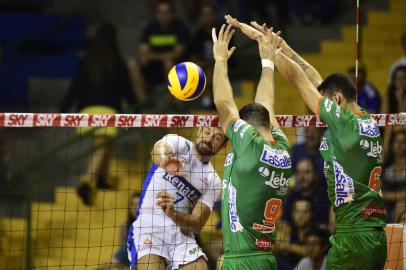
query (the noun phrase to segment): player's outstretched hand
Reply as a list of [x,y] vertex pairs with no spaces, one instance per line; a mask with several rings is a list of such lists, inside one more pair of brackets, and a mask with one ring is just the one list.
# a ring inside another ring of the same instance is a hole
[[172,218],[175,214],[174,205],[175,198],[165,191],[161,191],[159,192],[158,192],[156,197],[157,201],[157,206],[161,207],[161,208],[167,216]]
[[265,23],[261,26],[262,34],[262,36],[258,37],[257,42],[258,40],[260,56],[263,60],[265,58],[270,60],[275,61],[276,50],[279,48],[282,41],[282,38],[280,38],[281,30],[276,33],[273,32],[273,28],[268,28]]
[[234,51],[235,51],[236,47],[232,47],[231,49],[228,49],[229,45],[229,43],[233,35],[235,30],[233,30],[231,25],[225,26],[227,25],[223,24],[219,32],[217,37],[215,28],[212,29],[213,48],[213,52],[214,58],[217,61],[226,61],[230,58]]
[[229,15],[225,15],[225,17],[227,24],[231,25],[236,28],[240,29],[245,35],[254,40],[257,40],[260,36],[264,35],[261,32],[247,24],[239,22],[237,19]]

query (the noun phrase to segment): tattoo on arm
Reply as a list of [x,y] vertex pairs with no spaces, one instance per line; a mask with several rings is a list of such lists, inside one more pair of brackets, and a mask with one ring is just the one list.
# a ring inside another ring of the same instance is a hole
[[296,54],[294,54],[292,58],[292,60],[298,64],[303,71],[306,71],[309,67],[309,65],[299,59],[301,58]]

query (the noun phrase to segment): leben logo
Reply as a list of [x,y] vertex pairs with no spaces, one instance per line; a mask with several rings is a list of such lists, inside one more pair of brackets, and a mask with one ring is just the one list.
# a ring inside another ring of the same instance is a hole
[[285,178],[283,173],[277,175],[274,170],[273,170],[270,178],[269,181],[266,181],[265,184],[273,188],[287,187],[289,182],[289,179]]

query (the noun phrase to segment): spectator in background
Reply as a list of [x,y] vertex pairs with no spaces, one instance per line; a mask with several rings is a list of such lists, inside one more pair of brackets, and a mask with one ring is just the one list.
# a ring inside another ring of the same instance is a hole
[[406,211],[406,131],[401,128],[396,129],[390,134],[389,147],[385,154],[384,170],[383,177],[383,197],[385,200],[385,205],[388,212],[388,216],[389,222],[393,222],[401,212]]
[[320,184],[316,166],[310,158],[305,158],[298,161],[295,168],[295,185],[293,190],[287,196],[284,206],[284,219],[290,224],[292,224],[292,218],[291,213],[296,201],[306,199],[312,204],[312,208],[314,211],[314,222],[318,225],[322,224],[327,227],[329,216],[329,212],[330,204],[328,200],[326,186]]
[[354,65],[348,69],[348,75],[352,80],[355,83],[353,84],[358,86],[357,92],[357,102],[359,106],[360,106],[371,114],[376,114],[380,113],[381,102],[381,98],[378,90],[371,83],[367,81],[367,71],[365,66],[361,64],[358,70],[358,85],[356,79],[355,74],[356,76],[356,70]]
[[126,223],[121,227],[121,237],[123,244],[117,251],[114,255],[111,261],[111,265],[110,270],[121,269],[125,269],[122,267],[126,267],[126,270],[130,265],[127,253],[127,237],[130,226],[134,222],[136,217],[137,207],[140,197],[137,193],[133,193],[130,198],[128,211],[128,215]]
[[304,135],[300,137],[300,141],[292,147],[292,151],[293,155],[292,157],[293,167],[295,168],[298,161],[302,159],[307,158],[311,159],[316,166],[316,171],[318,174],[318,179],[320,179],[320,184],[325,185],[325,181],[323,181],[324,177],[324,161],[320,154],[319,150],[321,139],[323,135],[325,130],[324,128],[309,127],[303,129]]
[[[185,25],[175,18],[173,2],[167,0],[161,0],[156,2],[154,12],[154,19],[147,24],[142,33],[138,56],[143,76],[148,87],[154,87],[165,83],[167,74],[173,65],[185,59],[185,55],[188,47],[189,37],[189,32]],[[148,96],[152,96],[150,92]]]
[[389,84],[391,84],[393,82],[394,78],[394,74],[396,69],[400,66],[406,66],[406,32],[402,34],[401,40],[401,44],[403,51],[403,56],[393,63],[393,64],[390,69],[389,76]]
[[329,247],[329,232],[325,230],[316,227],[307,233],[305,243],[307,247],[310,251],[309,256],[304,258],[300,260],[298,264],[293,270],[325,270],[326,268],[327,259],[326,255]]
[[[115,27],[109,24],[104,24],[97,31],[95,37],[91,39],[85,55],[80,63],[75,76],[61,105],[61,112],[68,112],[74,105],[77,112],[88,114],[113,114],[122,110],[122,100],[125,99],[132,107],[136,102],[136,100],[130,80],[127,67],[119,52],[117,40],[117,35]],[[81,183],[77,189],[77,193],[86,205],[91,205],[96,188],[111,188],[111,185],[107,182],[107,178],[109,170],[109,163],[113,149],[112,141],[117,135],[117,128],[79,128],[80,134],[93,133],[93,138],[94,152],[90,157],[86,171],[80,178]]]
[[385,105],[384,112],[388,113],[392,113],[405,112],[406,110],[406,66],[402,65],[397,67],[394,71],[393,80],[389,86],[387,97],[387,101]]
[[292,216],[292,224],[283,224],[281,231],[281,240],[277,248],[277,258],[279,270],[291,270],[300,261],[303,256],[306,256],[310,253],[305,244],[305,236],[314,226],[313,219],[314,215],[313,214],[312,203],[306,199],[299,199],[294,202],[292,212],[290,213]]
[[395,222],[395,223],[406,224],[406,211],[403,211],[398,217],[396,221]]

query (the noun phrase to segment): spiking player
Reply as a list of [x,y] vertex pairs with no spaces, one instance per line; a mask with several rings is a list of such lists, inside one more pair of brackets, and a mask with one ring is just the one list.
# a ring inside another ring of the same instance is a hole
[[246,105],[239,112],[233,98],[232,90],[227,73],[227,61],[236,48],[227,49],[233,33],[230,26],[226,28],[223,24],[217,39],[215,29],[213,29],[213,52],[215,60],[214,76],[213,81],[214,101],[220,115],[220,119],[223,129],[233,146],[233,152],[227,156],[224,168],[222,215],[224,246],[225,254],[221,270],[247,269],[268,270],[278,269],[276,260],[271,251],[275,238],[275,224],[287,192],[289,179],[292,174],[291,154],[287,139],[282,131],[278,127],[273,108],[274,102],[274,85],[273,62],[274,54],[270,47],[277,44],[271,44],[271,37],[267,35],[258,39],[259,49],[263,68],[254,103]]
[[[385,226],[386,212],[381,194],[382,148],[381,138],[378,126],[371,116],[356,104],[356,88],[347,76],[337,73],[329,75],[317,88],[313,85],[299,65],[282,52],[278,51],[273,46],[272,50],[276,53],[275,64],[282,75],[296,87],[309,108],[328,124],[328,132],[322,140],[320,147],[320,151],[325,161],[325,169],[327,181],[329,199],[334,209],[336,221],[336,234],[330,239],[331,247],[328,254],[327,269],[347,270],[352,269],[364,269],[379,270],[384,268],[387,253],[386,238],[383,228]],[[264,35],[268,33],[262,27],[253,22],[254,27]]]
[[128,240],[128,252],[132,268],[139,270],[187,269],[200,270],[207,269],[206,256],[196,242],[193,233],[199,233],[209,217],[214,203],[220,197],[221,187],[221,181],[210,162],[210,158],[218,152],[226,143],[226,139],[221,129],[205,127],[199,129],[195,143],[180,136],[171,134],[164,137],[155,144],[152,153],[153,165],[146,178],[136,216],[136,220],[130,228]]

